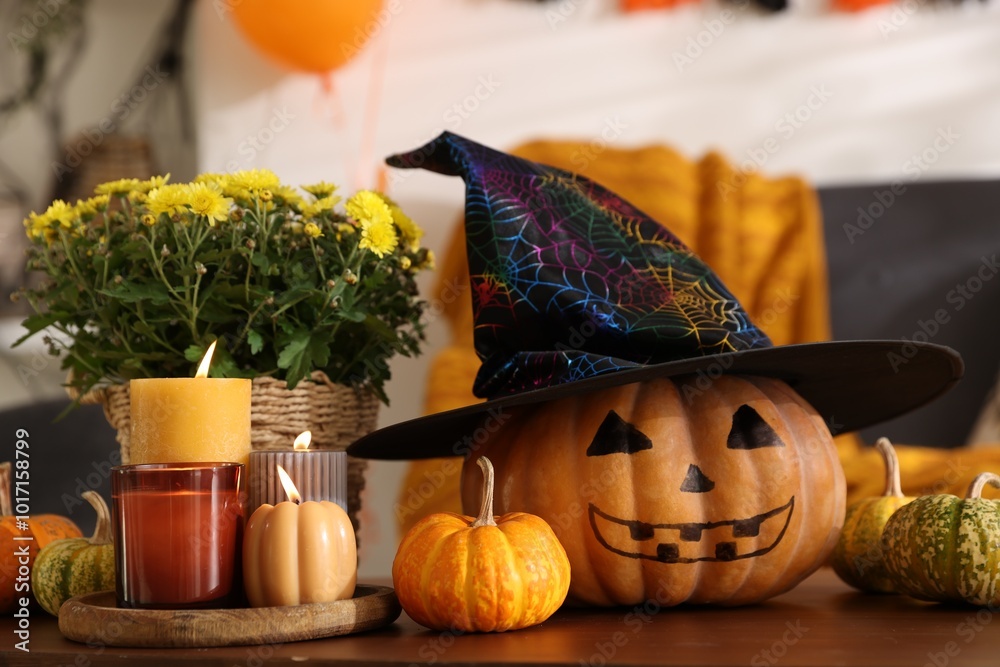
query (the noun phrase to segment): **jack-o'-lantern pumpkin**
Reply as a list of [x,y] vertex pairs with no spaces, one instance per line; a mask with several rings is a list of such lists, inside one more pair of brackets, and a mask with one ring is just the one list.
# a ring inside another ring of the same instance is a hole
[[[843,473],[827,426],[815,410],[784,383],[770,378],[723,376],[706,391],[695,390],[682,379],[659,379],[578,395],[516,413],[475,452],[490,458],[496,467],[497,512],[524,511],[539,515],[551,525],[569,555],[572,573],[570,598],[593,605],[631,605],[654,599],[664,607],[685,602],[736,605],[762,600],[790,589],[824,562],[835,544],[843,521],[845,497]],[[473,508],[480,484],[473,461],[463,472],[463,501]]]
[[[903,357],[897,341],[845,341],[775,346],[714,272],[671,232],[618,195],[581,176],[501,153],[446,132],[420,149],[388,158],[389,165],[460,175],[466,182],[465,226],[475,349],[482,362],[472,392],[487,401],[401,423],[371,433],[348,447],[348,454],[372,458],[490,457],[496,469],[496,508],[501,514],[520,510],[546,519],[565,547],[572,569],[569,596],[580,602],[598,605],[709,603],[728,605],[754,603],[789,589],[826,561],[844,518],[844,480],[826,419],[846,432],[907,412],[947,390],[962,373],[961,361],[953,350],[930,344],[911,344]],[[481,483],[468,462],[463,474],[465,508],[473,508]]]

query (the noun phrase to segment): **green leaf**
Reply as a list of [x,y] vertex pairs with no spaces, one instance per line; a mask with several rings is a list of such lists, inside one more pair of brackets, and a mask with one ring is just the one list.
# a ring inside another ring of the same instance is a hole
[[374,316],[369,315],[364,318],[365,326],[385,340],[390,341],[395,341],[397,336],[396,332],[390,327]]
[[21,323],[28,331],[13,343],[12,347],[16,347],[33,335],[57,322],[65,317],[66,313],[48,313],[44,314],[36,314],[28,317]]
[[125,282],[121,284],[98,292],[125,303],[135,303],[141,301],[148,301],[155,305],[164,305],[170,301],[169,293],[165,285],[158,283],[143,284],[132,282]]
[[353,322],[365,322],[370,316],[363,311],[350,309],[344,309],[341,313],[341,317],[346,320]]
[[278,367],[287,370],[287,380],[290,387],[309,372],[308,366],[310,361],[308,349],[310,337],[309,331],[297,330],[290,337],[286,345],[282,348],[278,358]]
[[309,346],[312,357],[312,363],[314,368],[322,368],[329,364],[331,351],[328,343],[318,336],[311,336]]
[[298,382],[308,376],[314,368],[321,368],[329,364],[330,352],[329,345],[318,336],[314,336],[308,331],[299,329],[295,332],[281,351],[278,358],[278,367],[287,371],[286,380],[289,388],[293,388]]
[[251,264],[260,269],[265,275],[270,267],[270,261],[267,255],[260,253],[255,253],[251,259]]
[[210,377],[219,378],[239,377],[241,373],[240,369],[225,345],[219,345],[214,353],[209,372]]
[[263,349],[264,341],[261,335],[258,331],[252,329],[247,332],[247,342],[249,343],[251,354],[256,355]]
[[184,350],[185,359],[192,362],[199,362],[204,355],[206,348],[198,345],[192,344]]

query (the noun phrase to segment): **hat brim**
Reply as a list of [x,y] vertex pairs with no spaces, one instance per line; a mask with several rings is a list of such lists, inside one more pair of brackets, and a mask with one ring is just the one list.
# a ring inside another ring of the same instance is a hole
[[785,381],[823,416],[834,434],[850,432],[899,416],[923,405],[948,391],[962,377],[964,366],[960,356],[953,348],[927,343],[875,340],[812,343],[757,349],[674,361],[624,370],[573,382],[520,393],[391,425],[364,436],[347,448],[347,454],[362,458],[392,460],[457,456],[469,449],[465,439],[473,435],[486,416],[524,405],[532,405],[616,386],[653,379],[701,373],[709,382],[721,373],[773,377]]

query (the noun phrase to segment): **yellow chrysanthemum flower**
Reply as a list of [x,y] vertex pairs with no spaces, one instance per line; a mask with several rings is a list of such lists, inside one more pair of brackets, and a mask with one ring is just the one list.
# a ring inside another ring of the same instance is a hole
[[100,184],[95,188],[94,193],[98,195],[104,195],[123,196],[134,190],[140,189],[140,181],[135,178],[124,178],[113,181]]
[[303,197],[292,187],[285,185],[280,185],[270,190],[274,198],[278,198],[286,204],[297,210],[301,210],[307,205]]
[[347,223],[338,223],[337,228],[338,233],[343,234],[352,234],[356,233],[357,229],[354,225]]
[[306,223],[303,230],[306,235],[312,238],[317,238],[323,236],[322,230],[316,223],[310,222]]
[[202,183],[194,183],[186,186],[187,204],[193,213],[207,218],[210,226],[215,226],[215,223],[227,220],[232,200],[223,196],[221,189],[216,184]]
[[135,189],[141,192],[147,193],[155,189],[160,188],[167,184],[170,178],[170,174],[169,173],[163,176],[154,176],[147,180],[139,182]]
[[434,270],[436,267],[436,259],[434,254],[432,250],[427,250],[426,255],[422,262],[421,262],[417,268],[423,270],[425,269],[430,270]]
[[76,204],[73,208],[79,217],[88,220],[93,219],[99,212],[103,212],[107,210],[110,198],[110,195],[99,195],[83,200],[78,200]]
[[348,215],[363,224],[364,222],[392,223],[392,215],[388,205],[378,193],[368,190],[363,190],[354,194],[347,202],[345,206]]
[[214,172],[207,172],[197,175],[193,182],[196,183],[215,183],[221,186],[228,180],[228,175]]
[[186,186],[182,184],[171,184],[153,190],[148,193],[146,203],[150,213],[157,217],[164,213],[169,216],[178,215],[187,211],[188,192]]
[[334,198],[327,196],[305,205],[302,209],[302,215],[310,218],[315,217],[324,212],[332,210],[335,203]]
[[46,231],[50,226],[51,222],[51,218],[45,214],[40,214],[33,212],[24,221],[24,225],[26,229],[26,233],[29,238],[35,239],[39,239],[45,236]]
[[317,199],[321,199],[329,197],[337,190],[338,186],[324,181],[310,185],[301,186],[303,190],[313,195]]
[[47,217],[50,225],[57,222],[63,229],[70,229],[78,218],[78,214],[75,207],[68,204],[62,200],[54,200],[43,215]]
[[411,268],[412,262],[408,256],[404,256],[400,258],[400,266],[403,270],[407,270]]
[[248,202],[252,197],[252,193],[245,187],[239,183],[234,182],[231,174],[208,172],[198,175],[192,182],[196,184],[201,183],[217,186],[224,196],[231,198],[242,203]]
[[235,172],[229,175],[227,181],[229,186],[235,189],[246,190],[253,194],[265,189],[275,191],[281,186],[280,181],[276,174],[269,170],[265,169],[254,169],[250,170],[243,170]]
[[390,204],[389,207],[393,221],[399,229],[403,238],[411,251],[416,251],[420,246],[420,241],[425,232],[420,227],[395,204]]
[[379,216],[375,218],[370,218],[362,222],[361,229],[362,238],[359,242],[359,247],[371,251],[381,258],[395,249],[398,243],[398,239],[395,228],[391,222],[391,218]]
[[77,215],[81,218],[89,220],[97,215],[97,209],[95,205],[89,200],[78,200],[73,208]]
[[89,228],[87,223],[81,219],[77,219],[73,224],[69,231],[70,235],[75,237],[79,237],[84,236]]
[[110,197],[109,195],[97,195],[85,200],[88,206],[92,206],[96,211],[101,212],[106,211],[109,205]]
[[253,194],[248,190],[244,188],[235,187],[230,184],[227,183],[221,184],[223,193],[224,195],[244,204],[248,204],[253,197]]

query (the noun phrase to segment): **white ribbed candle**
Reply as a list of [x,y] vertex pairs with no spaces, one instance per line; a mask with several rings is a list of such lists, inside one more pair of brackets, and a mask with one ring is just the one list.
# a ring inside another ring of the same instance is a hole
[[247,515],[251,516],[260,505],[265,503],[273,505],[288,499],[276,473],[278,464],[286,471],[302,496],[302,501],[318,501],[327,500],[337,503],[347,511],[347,461],[346,452],[323,450],[301,451],[251,451],[249,481],[250,502]]

